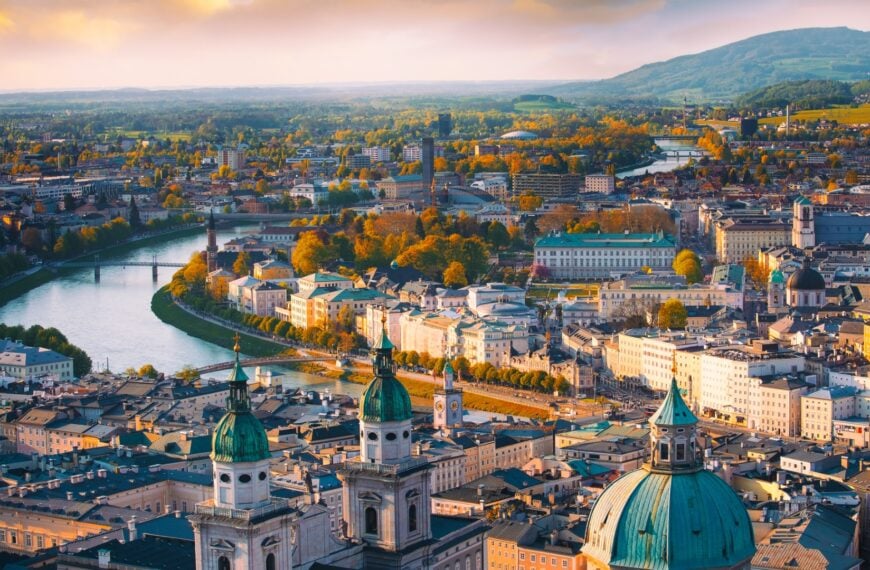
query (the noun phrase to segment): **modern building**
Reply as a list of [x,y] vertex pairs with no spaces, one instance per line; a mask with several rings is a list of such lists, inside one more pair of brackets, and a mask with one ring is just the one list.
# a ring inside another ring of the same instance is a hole
[[217,151],[217,167],[227,166],[234,171],[244,168],[245,164],[245,155],[243,150],[227,148],[222,148]]
[[364,154],[348,154],[345,158],[345,163],[347,167],[353,170],[370,167],[372,163],[371,157],[363,153]]
[[588,193],[597,192],[595,193],[612,194],[615,190],[615,178],[613,175],[601,174],[593,174],[585,176],[585,182],[584,191]]
[[672,237],[660,232],[648,234],[633,233],[613,234],[591,233],[587,234],[554,232],[537,240],[534,247],[534,265],[542,270],[550,277],[557,279],[596,279],[617,277],[637,272],[643,267],[648,267],[655,271],[669,270],[676,252],[676,245]]
[[421,142],[422,152],[421,156],[422,166],[422,186],[425,191],[429,191],[433,188],[434,176],[434,160],[435,156],[434,139],[431,137],[423,137]]
[[586,528],[586,541],[582,549],[588,568],[621,570],[659,568],[749,569],[755,546],[752,523],[740,499],[722,478],[703,468],[701,450],[698,445],[697,419],[685,403],[674,380],[662,405],[650,419],[650,460],[643,467],[623,476],[605,488],[594,504]]
[[371,163],[382,163],[389,162],[391,157],[389,147],[365,147],[361,149],[361,154],[369,157]]
[[582,179],[579,174],[537,173],[515,173],[512,177],[513,194],[521,194],[527,192],[531,192],[545,199],[574,197],[578,194]]
[[[412,175],[398,175],[385,178],[377,183],[377,187],[379,191],[383,191],[385,199],[394,200],[407,199],[412,193],[424,191],[424,179],[420,174],[414,174]],[[430,187],[425,187],[427,192]]]

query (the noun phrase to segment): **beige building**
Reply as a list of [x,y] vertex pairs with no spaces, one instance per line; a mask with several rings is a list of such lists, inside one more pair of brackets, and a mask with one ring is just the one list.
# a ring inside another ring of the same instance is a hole
[[259,316],[275,316],[275,309],[287,305],[287,289],[268,281],[261,281],[248,275],[228,283],[227,299],[232,306],[242,312],[255,314]]
[[282,281],[291,279],[294,275],[293,269],[288,263],[277,260],[268,260],[254,263],[253,278],[266,281]]
[[351,311],[354,317],[365,316],[367,307],[374,304],[382,304],[392,298],[374,289],[362,288],[346,288],[348,289],[331,290],[312,298],[314,313],[314,326],[325,327],[339,320],[339,315],[343,308],[347,308]]
[[748,400],[748,415],[747,428],[782,437],[798,437],[801,433],[801,417],[802,413],[801,402],[802,396],[806,395],[811,387],[808,383],[795,377],[782,377],[773,379],[752,378],[748,384],[750,396]]
[[282,320],[288,321],[294,326],[302,328],[314,327],[317,321],[315,301],[319,296],[339,290],[353,289],[354,285],[352,280],[338,274],[325,272],[318,272],[301,278],[297,282],[298,292],[292,294],[285,306],[276,308],[275,313]]
[[608,348],[607,364],[616,377],[640,379],[641,384],[657,391],[667,391],[674,377],[675,351],[702,346],[701,341],[697,338],[682,332],[671,332],[650,328],[626,330],[617,336],[618,344],[616,359],[611,357],[612,348]]
[[780,221],[760,220],[741,220],[727,219],[716,222],[715,231],[716,252],[718,260],[728,263],[740,263],[748,257],[756,258],[758,251],[762,248],[785,246],[791,244],[791,225]]
[[742,310],[744,305],[743,283],[703,284],[688,285],[683,276],[631,275],[623,279],[601,283],[598,299],[598,317],[605,321],[624,316],[632,312],[650,310],[670,299],[678,299],[685,307],[725,306]]
[[833,441],[833,420],[842,420],[854,416],[856,412],[856,399],[857,389],[850,386],[833,386],[823,388],[801,397],[801,437],[821,441]]

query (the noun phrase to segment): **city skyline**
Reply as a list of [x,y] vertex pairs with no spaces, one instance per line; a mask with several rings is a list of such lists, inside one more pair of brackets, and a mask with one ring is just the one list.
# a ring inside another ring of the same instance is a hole
[[648,63],[706,50],[763,33],[794,28],[847,26],[859,30],[870,29],[870,15],[859,0],[829,1],[821,11],[816,2],[775,0],[756,2],[741,0],[727,4],[678,0],[570,1],[562,0],[486,0],[470,4],[453,0],[406,2],[388,0],[312,2],[308,0],[161,0],[147,3],[113,0],[97,4],[83,0],[26,2],[0,0],[0,49],[13,56],[0,61],[0,71],[6,79],[3,91],[140,88],[173,88],[400,82],[406,81],[587,80],[608,78]]

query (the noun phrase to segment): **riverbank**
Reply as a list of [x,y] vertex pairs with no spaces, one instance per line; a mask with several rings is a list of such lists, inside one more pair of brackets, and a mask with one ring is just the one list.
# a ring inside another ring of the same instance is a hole
[[[225,348],[232,348],[233,344],[232,335],[235,328],[207,320],[184,309],[174,302],[166,285],[152,296],[152,311],[162,321],[190,335]],[[545,419],[549,416],[545,409],[500,400],[493,396],[486,397],[476,394],[465,392],[464,403],[467,408],[488,412],[540,419]],[[371,381],[371,373],[366,369],[349,365],[341,369],[327,365],[310,363],[287,364],[288,368],[298,371],[363,385]],[[254,356],[272,356],[291,349],[283,345],[261,338],[240,332],[245,355]],[[432,404],[435,388],[435,384],[406,377],[400,373],[396,376],[408,390],[412,398],[422,400],[421,404]]]
[[[162,321],[192,336],[224,348],[232,349],[234,345],[233,335],[234,329],[214,323],[194,315],[186,311],[174,302],[168,290],[168,286],[164,286],[153,295],[151,302],[152,312]],[[274,356],[289,349],[280,344],[240,332],[241,342],[244,354],[249,356],[256,357]]]
[[[70,259],[46,264],[37,271],[20,278],[11,278],[0,287],[0,307],[30,291],[51,281],[57,277],[69,274],[76,269],[64,268],[63,264]],[[77,256],[74,260],[92,259],[94,255],[100,255],[102,259],[109,259],[121,256],[140,248],[163,243],[167,241],[192,235],[202,230],[201,223],[175,230],[168,230],[90,252]]]

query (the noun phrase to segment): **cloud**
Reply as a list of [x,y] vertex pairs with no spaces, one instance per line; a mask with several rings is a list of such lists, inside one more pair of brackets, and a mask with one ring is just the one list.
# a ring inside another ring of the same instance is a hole
[[13,28],[14,24],[13,20],[6,14],[2,11],[0,11],[0,33],[3,33]]
[[131,23],[124,23],[109,17],[103,17],[77,10],[64,10],[45,14],[37,20],[30,22],[29,29],[29,34],[34,40],[53,42],[70,43],[97,49],[106,49],[117,45],[124,34],[132,28]]

